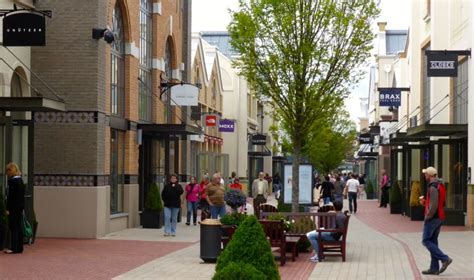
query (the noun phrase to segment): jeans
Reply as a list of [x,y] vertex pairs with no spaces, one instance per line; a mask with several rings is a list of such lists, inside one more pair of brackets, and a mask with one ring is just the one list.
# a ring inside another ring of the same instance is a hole
[[213,219],[217,219],[219,215],[220,219],[221,218],[226,214],[226,210],[225,205],[219,206],[215,206],[211,205],[210,207],[211,217]]
[[[348,193],[349,205],[349,209],[352,214],[352,212],[356,213],[357,211],[357,192],[350,192]],[[353,205],[354,203],[354,207],[353,209]]]
[[319,251],[318,237],[319,233],[321,236],[321,239],[325,241],[335,241],[335,240],[331,234],[330,232],[326,232],[318,233],[315,229],[314,231],[309,232],[306,234],[308,239],[312,245],[313,248],[319,259],[320,257],[321,259],[321,255]]
[[323,204],[326,205],[330,203],[331,201],[331,197],[323,197]]
[[176,227],[179,208],[174,208],[164,207],[165,230],[165,234],[172,234],[172,235],[176,234]]
[[195,202],[187,201],[187,224],[190,224],[191,213],[192,211],[193,217],[193,223],[196,224],[197,222],[197,201]]
[[431,256],[431,260],[430,269],[437,271],[439,270],[439,262],[442,261],[442,262],[446,261],[450,258],[440,250],[438,246],[438,238],[442,222],[440,219],[434,218],[424,222],[423,232],[422,243],[429,251]]

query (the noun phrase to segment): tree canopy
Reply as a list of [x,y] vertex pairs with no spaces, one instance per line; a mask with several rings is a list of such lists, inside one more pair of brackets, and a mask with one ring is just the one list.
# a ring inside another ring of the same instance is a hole
[[231,13],[232,21],[228,27],[232,46],[241,56],[234,63],[252,87],[255,95],[262,100],[268,100],[274,107],[274,113],[280,117],[282,129],[287,133],[293,148],[293,170],[292,207],[295,212],[298,207],[299,187],[298,168],[302,151],[316,123],[330,119],[343,104],[343,100],[348,96],[350,87],[361,78],[360,65],[369,57],[374,35],[371,29],[371,23],[378,13],[377,7],[373,0],[320,0],[316,1],[300,0],[240,0],[240,9]]

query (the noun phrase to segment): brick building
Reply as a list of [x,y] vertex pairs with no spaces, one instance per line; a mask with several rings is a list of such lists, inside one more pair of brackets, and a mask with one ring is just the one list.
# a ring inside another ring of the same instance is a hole
[[[154,182],[162,184],[169,174],[176,173],[185,181],[193,162],[187,159],[190,153],[188,136],[201,132],[199,125],[190,125],[188,110],[174,105],[168,91],[160,90],[162,82],[188,81],[190,60],[190,0],[158,0],[62,1],[45,0],[36,2],[36,9],[48,9],[53,11],[53,18],[47,21],[46,47],[32,48],[31,61],[32,70],[37,73],[64,98],[67,111],[34,113],[34,205],[39,223],[39,235],[54,237],[80,237],[95,238],[120,229],[139,226],[139,211],[142,207],[148,186]],[[113,34],[113,43],[106,42]],[[99,36],[92,37],[94,28]],[[43,85],[32,83],[41,90]]]

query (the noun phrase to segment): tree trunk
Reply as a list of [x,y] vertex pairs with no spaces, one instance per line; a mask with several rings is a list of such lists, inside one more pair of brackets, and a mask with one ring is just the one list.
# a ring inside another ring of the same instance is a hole
[[301,142],[300,138],[295,138],[295,141],[293,141],[294,146],[293,147],[293,153],[292,174],[292,212],[299,212],[299,166],[301,159]]

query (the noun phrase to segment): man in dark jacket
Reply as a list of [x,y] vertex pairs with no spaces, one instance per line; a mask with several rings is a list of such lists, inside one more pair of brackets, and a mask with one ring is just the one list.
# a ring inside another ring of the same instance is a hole
[[[445,271],[447,267],[451,264],[452,259],[442,252],[438,246],[438,237],[442,223],[445,218],[445,214],[443,209],[446,197],[445,188],[444,186],[437,177],[437,170],[433,167],[429,167],[422,170],[428,185],[426,200],[423,196],[420,198],[420,202],[425,205],[425,215],[423,231],[423,237],[422,244],[429,250],[431,257],[431,264],[429,269],[421,272],[424,274],[431,275],[437,275]],[[439,265],[440,261],[442,265],[440,269]]]

